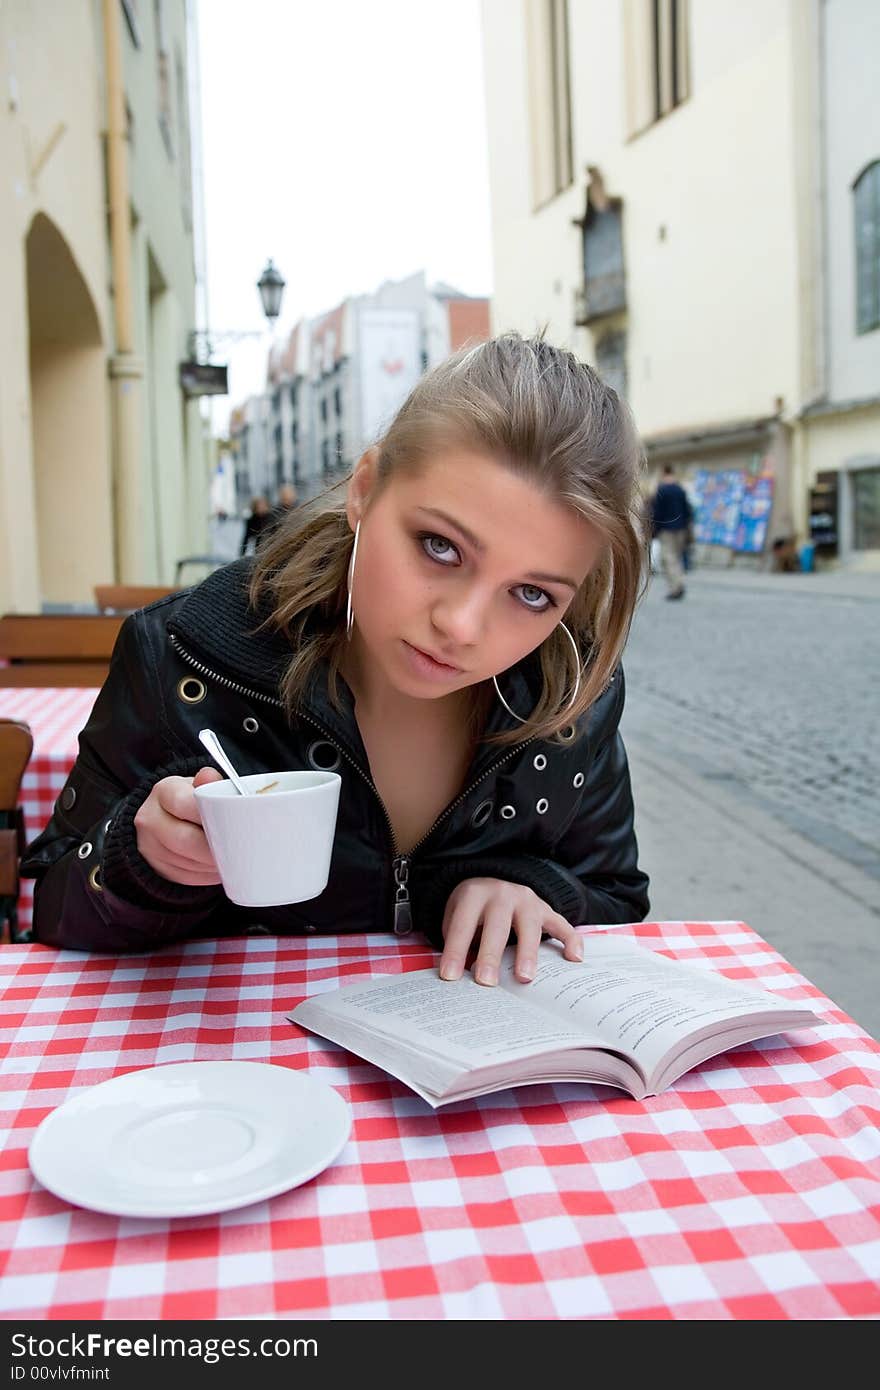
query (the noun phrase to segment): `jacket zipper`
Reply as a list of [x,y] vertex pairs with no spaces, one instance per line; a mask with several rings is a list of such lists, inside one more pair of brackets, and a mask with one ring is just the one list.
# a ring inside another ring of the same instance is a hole
[[[532,742],[532,738],[514,746],[503,756],[494,762],[457,797],[440,815],[408,854],[404,855],[399,852],[391,820],[377,788],[369,775],[353,757],[333,739],[328,730],[316,719],[301,709],[297,714],[315,727],[366,783],[372,791],[384,815],[392,851],[392,864],[395,886],[395,898],[393,908],[393,931],[397,936],[409,935],[413,929],[409,888],[409,869],[415,854],[427,841],[438,827],[470,794],[486,778]],[[174,634],[170,633],[171,642],[179,656],[192,667],[224,687],[244,696],[282,708],[281,699],[245,687],[220,675],[197,660],[184,648]]]

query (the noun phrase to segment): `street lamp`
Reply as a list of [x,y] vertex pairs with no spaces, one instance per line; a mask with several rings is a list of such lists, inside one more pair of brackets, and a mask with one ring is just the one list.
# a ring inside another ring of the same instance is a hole
[[[181,364],[181,383],[187,396],[206,394],[226,394],[226,368],[210,365],[210,358],[222,343],[236,343],[245,339],[262,337],[266,329],[217,330],[197,330],[189,334],[188,362]],[[265,317],[272,330],[279,315],[286,282],[270,258],[257,282]]]
[[280,313],[281,305],[286,282],[270,258],[257,284],[266,318],[273,326]]

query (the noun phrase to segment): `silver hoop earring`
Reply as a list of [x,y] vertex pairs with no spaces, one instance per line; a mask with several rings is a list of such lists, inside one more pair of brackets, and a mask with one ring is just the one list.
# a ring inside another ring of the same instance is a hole
[[355,580],[355,561],[357,557],[357,540],[360,536],[360,520],[355,527],[355,541],[352,546],[352,557],[349,561],[349,601],[345,611],[345,634],[348,641],[352,641],[352,629],[355,625],[355,612],[352,608],[352,585]]
[[[580,654],[574,638],[565,624],[560,621],[559,626],[568,638],[574,650],[576,663],[576,675],[574,687],[571,697],[565,708],[561,713],[563,714],[573,707],[578,695],[581,681],[581,671]],[[493,676],[493,683],[499,700],[507,712],[520,723],[526,723],[527,719],[520,716],[513,711],[502,695],[498,685],[497,678]]]

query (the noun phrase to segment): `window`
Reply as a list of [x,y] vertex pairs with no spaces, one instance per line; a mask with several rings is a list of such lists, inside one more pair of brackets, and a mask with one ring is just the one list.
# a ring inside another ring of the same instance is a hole
[[342,395],[340,387],[336,387],[334,390],[334,401],[335,413],[338,418],[342,416]]
[[158,84],[157,101],[159,125],[168,155],[173,158],[174,153],[171,120],[170,60],[167,45],[164,4],[164,0],[154,0],[154,24],[157,59],[157,74]]
[[624,68],[625,72],[627,120],[630,136],[653,124],[686,100],[690,93],[689,54],[689,0],[624,0]]
[[857,333],[862,334],[880,328],[880,159],[864,169],[854,186],[854,204],[856,264]]
[[323,438],[321,446],[321,456],[322,468],[325,474],[329,471],[330,463],[330,459],[329,442],[327,438]]
[[626,353],[627,341],[625,332],[613,330],[604,334],[596,343],[596,368],[604,382],[615,390],[621,398],[625,398],[627,385],[626,374]]
[[191,231],[193,226],[192,213],[192,182],[190,148],[188,96],[185,68],[180,50],[175,48],[175,65],[177,104],[178,143],[180,154],[180,175],[181,203],[184,225],[187,232]]
[[326,397],[322,397],[320,403],[320,416],[322,423],[326,423],[328,418],[328,409]]
[[599,319],[626,309],[626,284],[624,267],[621,199],[608,196],[600,170],[592,164],[589,168],[590,179],[583,218],[574,219],[583,231],[583,288],[577,292],[575,320],[578,325],[588,325]]
[[292,422],[291,427],[291,441],[294,446],[298,445],[299,436],[298,421],[295,417]]
[[535,206],[540,206],[568,187],[573,179],[572,129],[568,40],[568,0],[527,0],[529,103],[530,110],[533,199]]
[[853,509],[853,532],[854,546],[855,550],[880,549],[880,467],[856,471],[851,474]]
[[335,460],[337,467],[341,467],[343,459],[343,435],[341,431],[336,434],[336,458]]

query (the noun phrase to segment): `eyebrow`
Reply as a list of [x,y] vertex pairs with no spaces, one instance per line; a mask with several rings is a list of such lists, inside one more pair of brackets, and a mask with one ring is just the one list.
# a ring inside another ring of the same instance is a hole
[[[477,553],[485,553],[486,547],[484,542],[480,541],[478,537],[453,517],[440,509],[420,506],[419,511],[442,521],[459,532]],[[578,586],[573,580],[567,577],[533,572],[523,577],[525,580],[564,585],[576,591]]]

